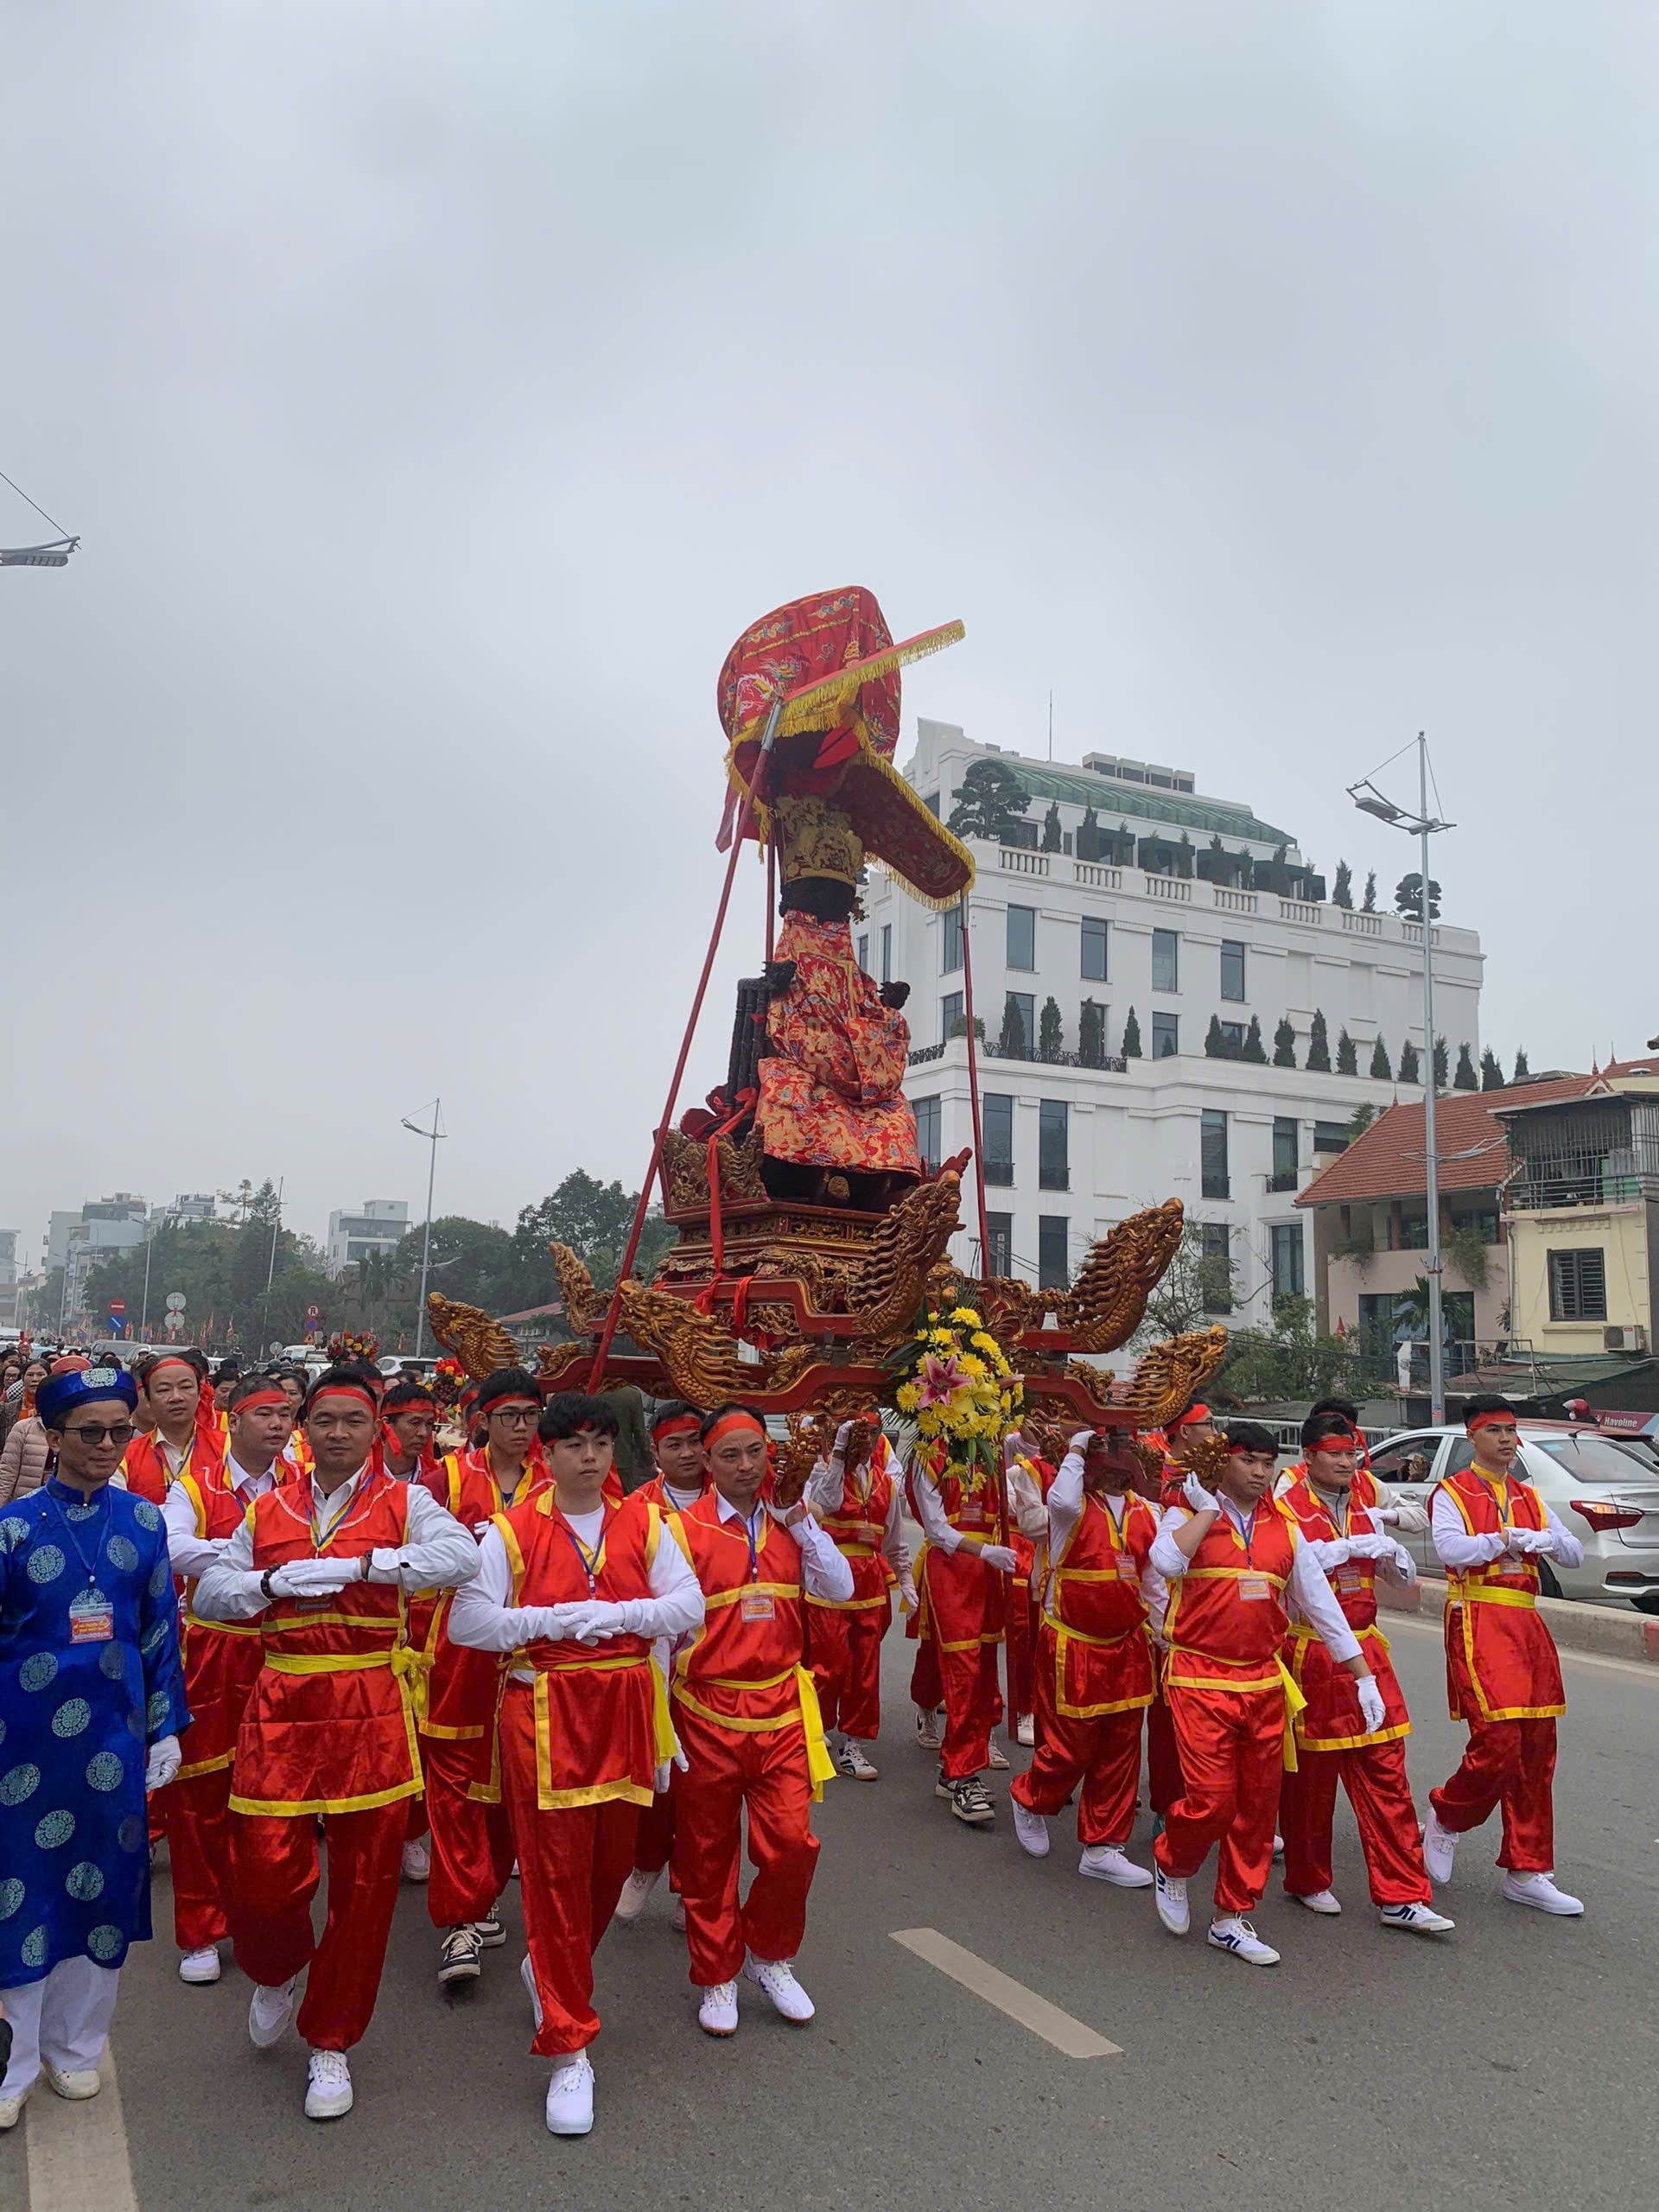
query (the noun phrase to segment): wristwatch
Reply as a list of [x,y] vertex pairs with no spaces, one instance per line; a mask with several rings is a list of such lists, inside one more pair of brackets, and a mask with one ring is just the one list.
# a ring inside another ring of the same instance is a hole
[[276,1569],[268,1567],[260,1576],[259,1587],[268,1605],[274,1602],[276,1594],[271,1586],[272,1577]]

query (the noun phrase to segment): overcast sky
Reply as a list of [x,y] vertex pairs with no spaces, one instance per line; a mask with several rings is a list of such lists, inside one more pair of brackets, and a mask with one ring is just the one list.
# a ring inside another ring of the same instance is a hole
[[[1488,955],[1483,1039],[1541,1068],[1637,1048],[1659,1023],[1653,961],[1658,15],[1646,0],[1351,0],[677,4],[287,0],[280,6],[19,3],[0,26],[1,467],[86,543],[66,572],[0,572],[8,992],[0,1215],[35,1253],[48,1210],[124,1187],[156,1198],[283,1175],[299,1229],[372,1195],[423,1202],[426,1154],[398,1118],[443,1094],[438,1206],[505,1223],[576,1166],[638,1185],[719,887],[719,664],[748,620],[803,591],[867,583],[899,634],[959,615],[968,642],[906,677],[905,717],[959,721],[977,738],[1039,752],[1052,687],[1057,759],[1098,747],[1175,762],[1385,887],[1412,862],[1406,841],[1352,815],[1342,787],[1426,725],[1455,834],[1439,850],[1447,918],[1479,928]],[[687,1097],[722,1075],[733,978],[759,958],[762,886],[746,863]],[[0,543],[48,534],[0,486]]]

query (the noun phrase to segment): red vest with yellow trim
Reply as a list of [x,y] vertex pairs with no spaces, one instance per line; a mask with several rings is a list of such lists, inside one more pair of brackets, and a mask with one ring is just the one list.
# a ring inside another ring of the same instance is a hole
[[1265,1497],[1256,1508],[1249,1545],[1224,1509],[1199,1543],[1185,1574],[1171,1580],[1165,1630],[1171,1653],[1165,1677],[1169,1688],[1233,1688],[1248,1690],[1282,1688],[1276,1657],[1290,1624],[1284,1596],[1294,1560],[1295,1538],[1292,1521]]
[[[842,1602],[808,1595],[808,1605],[849,1612],[890,1607],[888,1566],[881,1548],[895,1491],[883,1438],[868,1465],[843,1481],[842,1505],[836,1510],[818,1516],[819,1523],[850,1566],[855,1587],[851,1599]],[[868,1496],[859,1497],[860,1479],[868,1481]]]
[[1145,1500],[1128,1495],[1109,1507],[1101,1498],[1084,1491],[1081,1515],[1051,1573],[1039,1639],[1038,1665],[1051,1673],[1057,1713],[1066,1719],[1090,1719],[1150,1705],[1154,1688],[1147,1611],[1138,1581],[1158,1529],[1157,1516]]
[[[431,1657],[426,1711],[419,1723],[421,1733],[480,1746],[473,1779],[480,1782],[491,1771],[496,1707],[502,1673],[501,1656],[454,1644],[446,1624],[453,1592],[419,1593],[411,1605],[411,1616],[418,1622],[420,1648]],[[512,1508],[507,1507],[486,1448],[447,1456],[442,1464],[448,1489],[442,1503],[469,1531],[528,1503],[550,1483],[550,1472],[538,1448],[533,1447],[522,1471]]]
[[[1445,1620],[1449,1705],[1452,1717],[1477,1724],[1504,1719],[1558,1717],[1566,1711],[1565,1693],[1554,1641],[1535,1607],[1541,1580],[1535,1560],[1503,1554],[1481,1568],[1447,1572],[1448,1596]],[[1432,1516],[1434,1497],[1444,1490],[1471,1535],[1494,1534],[1505,1526],[1542,1529],[1547,1524],[1542,1504],[1532,1485],[1513,1477],[1503,1484],[1503,1505],[1492,1485],[1471,1466],[1439,1484],[1427,1503]]]
[[[1376,1561],[1354,1558],[1328,1576],[1341,1611],[1360,1641],[1363,1656],[1385,1701],[1384,1727],[1372,1734],[1366,1732],[1354,1677],[1335,1662],[1314,1630],[1300,1623],[1291,1627],[1284,1656],[1308,1704],[1294,1721],[1297,1745],[1316,1752],[1352,1750],[1403,1738],[1411,1732],[1408,1711],[1391,1663],[1387,1640],[1376,1626]],[[1340,1528],[1302,1466],[1292,1471],[1296,1479],[1277,1498],[1281,1510],[1290,1514],[1306,1539],[1321,1543],[1347,1535],[1387,1533],[1370,1515],[1378,1499],[1377,1485],[1366,1470],[1357,1469],[1350,1491],[1345,1527]]]
[[[403,1596],[397,1586],[357,1580],[331,1597],[309,1600],[275,1599],[260,1619],[264,1662],[245,1711],[237,1744],[231,1809],[251,1814],[295,1814],[367,1809],[417,1794],[422,1785],[413,1711],[405,1685],[409,1653],[404,1639]],[[353,1560],[374,1549],[400,1548],[408,1542],[408,1488],[379,1471],[363,1477],[340,1522],[320,1545],[311,1534],[309,1492],[289,1484],[260,1497],[251,1510],[254,1571],[320,1557]]]
[[[506,1699],[529,1698],[533,1705],[537,1804],[544,1812],[617,1799],[645,1807],[652,1802],[658,1757],[655,1689],[649,1639],[620,1634],[591,1647],[574,1641],[532,1643],[522,1656],[536,1671],[534,1686],[508,1682]],[[604,1499],[605,1517],[592,1583],[574,1531],[556,1506],[551,1485],[546,1484],[495,1520],[512,1565],[513,1607],[650,1599],[651,1569],[664,1531],[659,1508],[636,1495],[620,1504]]]
[[[973,1547],[949,1554],[924,1541],[917,1560],[915,1574],[919,1602],[913,1620],[917,1634],[931,1636],[943,1652],[966,1650],[1003,1641],[1008,1577],[981,1563]],[[939,1504],[950,1527],[988,1542],[1003,1542],[998,1489],[995,1478],[981,1468],[969,1479],[945,1463],[935,1479]]]
[[[127,1445],[121,1467],[130,1492],[161,1507],[173,1479],[163,1452],[155,1440],[156,1432],[136,1437]],[[222,1461],[226,1441],[220,1431],[198,1428],[194,1431],[179,1474],[206,1469]]]
[[[183,1737],[181,1778],[229,1767],[233,1762],[241,1721],[264,1662],[262,1630],[258,1621],[224,1623],[200,1620],[193,1611],[195,1581],[185,1582],[181,1644],[190,1725]],[[226,1480],[225,1460],[204,1461],[200,1475],[188,1469],[176,1478],[194,1506],[197,1537],[219,1541],[229,1540],[244,1521],[246,1510]]]
[[[631,1498],[655,1504],[664,1516],[682,1510],[669,1495],[665,1477],[659,1471],[627,1496]],[[698,1496],[705,1495],[708,1485],[705,1480]]]
[[804,1597],[802,1555],[794,1538],[762,1507],[756,1528],[753,1572],[744,1521],[720,1519],[719,1493],[712,1484],[702,1497],[672,1523],[705,1596],[705,1618],[694,1640],[677,1657],[671,1690],[702,1719],[783,1724],[799,1716],[802,1699],[797,1675],[804,1656]]

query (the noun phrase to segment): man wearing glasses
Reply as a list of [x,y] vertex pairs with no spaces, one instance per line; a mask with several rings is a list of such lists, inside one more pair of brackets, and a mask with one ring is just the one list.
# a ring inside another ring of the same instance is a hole
[[101,2088],[99,2068],[116,2004],[119,1970],[130,1943],[151,1936],[146,1794],[169,1783],[180,1766],[179,1734],[188,1724],[166,1534],[158,1507],[110,1484],[134,1434],[135,1385],[118,1366],[55,1374],[39,1388],[38,1408],[55,1461],[41,1487],[0,1512],[0,2004],[14,2033],[0,2093],[0,2130],[14,2127],[41,2071],[60,2097],[89,2099]]

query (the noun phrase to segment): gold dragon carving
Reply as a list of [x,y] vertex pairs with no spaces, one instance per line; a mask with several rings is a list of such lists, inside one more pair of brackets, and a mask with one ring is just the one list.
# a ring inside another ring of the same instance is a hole
[[1060,1330],[1070,1334],[1077,1351],[1096,1353],[1116,1350],[1128,1341],[1141,1322],[1149,1294],[1167,1269],[1179,1246],[1185,1222],[1181,1200],[1173,1198],[1128,1217],[1092,1246],[1071,1287],[1065,1291],[1039,1291],[1016,1280],[996,1277],[976,1290],[989,1325],[1003,1341],[1041,1327],[1045,1316],[1052,1316]]
[[1160,1427],[1183,1412],[1207,1378],[1217,1370],[1227,1351],[1228,1337],[1225,1328],[1217,1324],[1206,1330],[1185,1333],[1151,1345],[1141,1357],[1122,1402],[1134,1411],[1141,1427]]
[[434,1336],[441,1346],[458,1360],[471,1379],[480,1382],[499,1369],[521,1363],[518,1348],[510,1332],[477,1306],[449,1300],[433,1291],[428,1297],[428,1313]]

